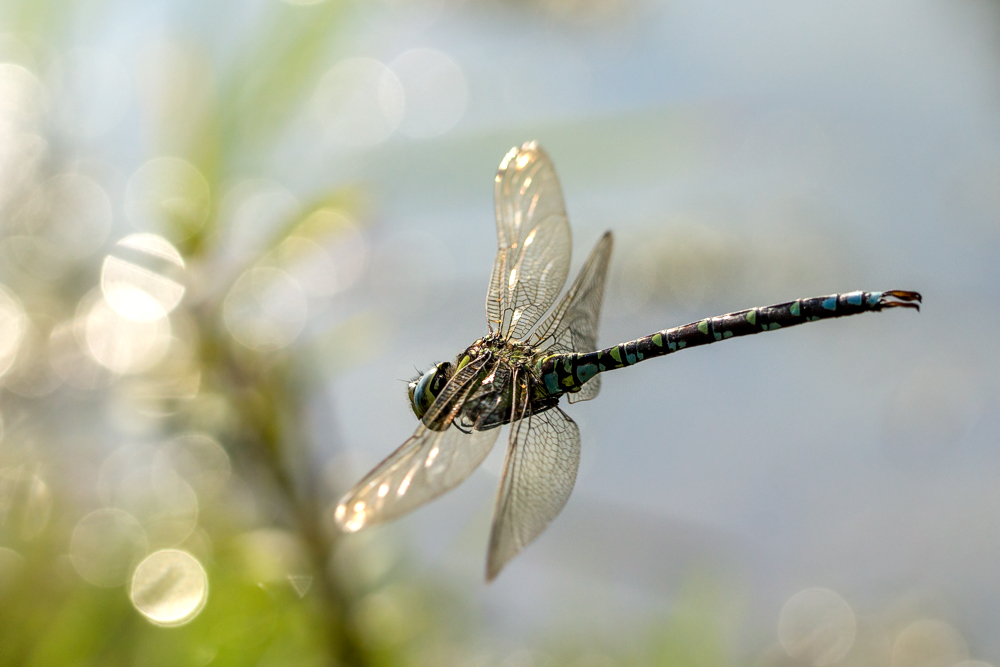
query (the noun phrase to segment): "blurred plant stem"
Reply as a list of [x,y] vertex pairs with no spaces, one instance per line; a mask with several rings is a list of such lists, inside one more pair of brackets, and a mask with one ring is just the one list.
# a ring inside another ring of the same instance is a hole
[[203,367],[208,370],[218,391],[233,398],[240,426],[235,441],[244,454],[256,460],[254,467],[267,472],[292,518],[293,526],[306,547],[319,592],[323,598],[326,620],[328,649],[336,664],[359,666],[369,664],[351,626],[352,599],[332,574],[330,559],[337,533],[323,528],[322,481],[315,475],[316,465],[298,465],[297,475],[292,473],[293,462],[313,458],[306,447],[307,437],[301,428],[304,399],[303,375],[291,372],[288,359],[241,359],[234,355],[229,336],[214,326],[215,312],[207,311],[202,330],[211,333],[205,340],[202,351]]
[[[372,654],[364,648],[355,620],[359,586],[348,587],[330,564],[339,533],[324,523],[324,507],[331,501],[304,424],[308,398],[323,390],[313,346],[303,344],[276,351],[256,351],[240,344],[224,325],[226,296],[242,271],[265,259],[294,232],[313,242],[336,235],[341,230],[313,227],[303,233],[303,220],[323,208],[356,215],[357,196],[349,189],[320,192],[307,207],[281,224],[248,261],[251,266],[234,267],[224,242],[229,232],[219,210],[223,193],[241,176],[263,170],[280,137],[294,119],[334,45],[343,14],[343,2],[329,0],[307,7],[274,2],[260,9],[256,27],[228,56],[232,65],[223,76],[208,54],[212,49],[178,47],[182,56],[156,63],[169,86],[154,90],[146,109],[156,157],[182,158],[205,179],[211,199],[204,221],[182,207],[164,208],[161,233],[179,247],[185,267],[198,267],[212,285],[188,284],[188,299],[197,292],[196,302],[179,305],[193,331],[194,361],[201,379],[198,393],[222,396],[234,416],[229,424],[215,431],[242,475],[255,485],[254,493],[266,501],[265,522],[294,532],[305,551],[313,596],[301,603],[315,612],[316,638],[299,625],[298,651],[319,640],[324,664],[358,666],[372,664]],[[138,617],[128,615],[126,596],[90,587],[73,588],[61,601],[63,638],[56,634],[47,650],[32,646],[30,636],[4,643],[0,656],[43,665],[71,662],[83,664],[117,655],[123,665],[127,654],[141,650],[142,624],[126,632],[131,642],[111,642],[110,628],[86,629],[88,616],[96,623],[125,615],[134,626]],[[72,38],[73,19],[87,13],[91,21],[115,4],[49,0],[13,0],[3,11],[11,29],[34,40],[40,58],[58,57],[63,44]],[[197,416],[180,402],[160,424],[167,438],[199,427]],[[204,641],[209,652],[226,642],[212,634],[204,617],[190,626],[190,647]],[[245,589],[216,572],[212,604],[226,610],[225,590],[236,599]],[[50,598],[32,598],[28,590],[4,597],[4,611],[17,604],[40,611]],[[221,661],[241,664],[257,655],[257,636]],[[72,312],[79,287],[55,291],[55,298],[69,302],[59,310]],[[218,568],[228,569],[226,550],[228,527],[218,537]],[[64,269],[67,276],[93,275],[93,266]],[[161,655],[182,655],[186,648],[162,648]],[[52,407],[37,402],[37,416],[43,418]],[[59,172],[55,153],[45,171]],[[212,616],[225,626],[231,619],[221,612]],[[264,604],[261,619],[277,615]],[[33,283],[21,285],[25,293],[32,291]],[[178,55],[173,45],[164,53]]]
[[[353,600],[333,574],[330,561],[337,533],[323,526],[323,483],[318,477],[302,426],[305,398],[320,380],[307,371],[313,364],[295,362],[295,354],[309,354],[309,349],[269,355],[243,350],[221,326],[222,298],[214,298],[198,312],[199,330],[203,332],[201,363],[214,390],[232,398],[240,427],[234,443],[258,470],[267,471],[308,554],[318,594],[322,597],[326,644],[333,664],[361,666],[369,663],[351,623]],[[226,80],[219,87],[219,94],[199,105],[207,114],[191,125],[196,130],[190,139],[188,156],[207,178],[213,192],[220,192],[226,182],[241,171],[244,161],[257,162],[281,132],[315,78],[342,14],[341,3],[331,0],[313,7],[303,8],[277,4],[269,7]],[[209,223],[188,238],[184,248],[191,259],[210,257],[214,249],[207,241],[220,238],[218,198]],[[306,215],[285,224],[262,250],[262,255],[277,247]],[[324,194],[307,213],[332,203],[345,204],[342,193]]]

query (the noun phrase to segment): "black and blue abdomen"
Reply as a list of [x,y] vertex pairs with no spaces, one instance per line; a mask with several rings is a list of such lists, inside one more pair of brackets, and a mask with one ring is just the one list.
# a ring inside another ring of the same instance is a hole
[[536,364],[536,371],[546,392],[550,395],[579,391],[583,384],[598,373],[636,364],[646,359],[665,355],[683,349],[711,343],[738,336],[743,336],[819,320],[847,316],[865,312],[875,312],[892,307],[909,307],[919,309],[920,293],[892,289],[886,292],[868,292],[860,291],[801,299],[785,303],[745,310],[705,319],[682,326],[663,330],[648,336],[594,352],[552,355],[544,358]]

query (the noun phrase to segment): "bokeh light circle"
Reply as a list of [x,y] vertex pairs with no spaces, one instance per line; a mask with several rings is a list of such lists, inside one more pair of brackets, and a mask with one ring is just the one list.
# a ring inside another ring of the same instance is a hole
[[59,323],[52,329],[48,343],[48,361],[53,371],[62,381],[75,388],[83,390],[93,390],[106,385],[113,381],[116,375],[97,361],[90,352],[86,339],[86,319],[82,317],[76,317]]
[[357,222],[340,210],[331,208],[320,208],[309,215],[298,227],[274,252],[275,263],[297,280],[310,298],[323,299],[350,289],[356,282],[364,270],[369,254],[368,244]]
[[308,313],[307,300],[300,285],[285,272],[271,268],[255,268],[244,273],[237,281],[227,296],[223,308],[226,327],[238,342],[250,348],[263,351],[280,349],[285,347],[295,340],[304,327]]
[[[85,336],[89,352],[99,364],[118,374],[136,373],[149,369],[162,358],[169,346],[170,338],[170,325],[165,313],[160,309],[156,318],[137,320],[122,316],[107,300],[101,297],[87,300]],[[158,307],[156,301],[139,291],[133,291],[130,295],[142,301],[140,309],[146,314]]]
[[27,318],[18,299],[2,285],[0,285],[0,378],[11,368],[15,359],[28,325]]
[[340,62],[329,70],[319,82],[311,102],[312,111],[324,126],[329,136],[338,142],[349,146],[366,147],[380,143],[389,137],[401,122],[404,110],[404,91],[401,82],[393,71],[378,61],[367,58],[351,58]]
[[26,224],[39,252],[58,260],[83,258],[98,250],[107,237],[113,222],[112,204],[108,195],[98,183],[88,177],[72,173],[65,173],[53,177],[38,188],[29,205],[22,214],[27,218]]
[[299,215],[300,203],[291,191],[278,183],[254,179],[240,182],[225,195],[220,212],[220,217],[228,231],[224,251],[241,262],[246,262],[260,254],[262,248],[270,245],[275,234]]
[[435,49],[419,48],[404,52],[388,65],[397,76],[404,90],[405,110],[399,128],[399,132],[415,138],[433,137],[447,132],[462,118],[466,109],[468,94],[466,79],[461,69],[450,57]]
[[61,381],[50,364],[48,335],[52,325],[51,319],[45,314],[46,309],[43,305],[33,316],[26,318],[26,324],[14,364],[3,378],[3,384],[5,388],[24,397],[38,398],[46,395],[57,389]]
[[22,66],[10,63],[0,63],[0,130],[17,129],[25,129],[34,125],[48,108],[49,100],[45,88],[35,75]]
[[277,529],[260,529],[242,535],[239,542],[243,552],[243,558],[246,569],[251,578],[261,583],[273,583],[287,581],[289,576],[301,576],[308,571],[308,559],[301,540],[293,533]]
[[190,621],[198,615],[208,600],[208,578],[204,568],[194,556],[182,550],[167,549],[155,552],[142,561],[136,569],[131,582],[130,596],[136,609],[153,624],[167,627],[182,625]]
[[162,233],[174,240],[186,239],[199,230],[208,218],[211,204],[211,192],[208,182],[199,170],[189,162],[175,157],[159,157],[146,162],[132,176],[126,189],[124,206],[127,218],[137,229]]
[[145,532],[138,520],[129,513],[117,508],[103,508],[90,513],[77,524],[72,532],[69,555],[74,568],[83,579],[94,585],[108,587],[118,586],[125,583],[132,568],[146,553],[148,543]]
[[897,636],[892,649],[891,667],[949,667],[968,658],[968,645],[960,633],[951,625],[943,621],[931,619],[921,619],[907,626]]
[[835,663],[844,657],[854,644],[857,623],[853,610],[842,597],[833,591],[823,588],[810,588],[797,593],[786,602],[780,613],[778,627],[779,641],[788,655],[816,667],[823,667]]
[[154,470],[170,470],[181,477],[200,495],[210,498],[215,497],[224,490],[229,481],[232,468],[229,457],[224,448],[213,437],[200,433],[189,433],[175,437],[160,448],[154,459]]
[[[106,256],[101,273],[101,289],[109,305],[118,313],[128,319],[139,321],[153,321],[174,310],[186,292],[183,285],[158,271],[111,254]],[[184,263],[178,251],[165,239],[155,234],[132,234],[117,243],[121,249],[135,251],[143,261],[159,260],[173,268],[184,268]]]

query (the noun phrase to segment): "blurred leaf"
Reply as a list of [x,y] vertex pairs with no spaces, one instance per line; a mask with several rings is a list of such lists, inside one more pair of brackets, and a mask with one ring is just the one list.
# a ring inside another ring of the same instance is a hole
[[673,613],[653,642],[652,663],[659,667],[720,667],[730,663],[728,652],[729,643],[725,622],[727,606],[719,583],[704,575],[698,574],[688,580],[678,593]]
[[87,661],[95,660],[104,653],[126,655],[133,635],[128,630],[139,621],[120,588],[103,588],[76,586],[72,595],[60,605],[55,613],[45,618],[44,628],[38,628],[32,639],[34,649],[26,663],[32,667],[61,667],[72,664],[83,664]]
[[319,196],[302,208],[301,212],[294,216],[285,223],[279,229],[261,249],[262,254],[273,250],[293,234],[319,242],[326,237],[335,237],[336,234],[345,230],[340,216],[321,216],[316,214],[328,210],[335,212],[346,212],[364,219],[364,198],[359,188],[347,187]]
[[254,149],[274,139],[302,98],[307,86],[315,80],[323,57],[328,51],[336,24],[343,10],[342,0],[326,0],[320,4],[304,7],[275,3],[260,24],[258,37],[247,41],[254,46],[244,56],[230,78],[222,97],[224,145],[245,145]]

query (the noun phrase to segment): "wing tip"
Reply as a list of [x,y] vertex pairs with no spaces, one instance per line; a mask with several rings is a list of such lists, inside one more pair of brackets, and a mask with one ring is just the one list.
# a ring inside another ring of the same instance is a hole
[[492,583],[497,577],[503,569],[506,564],[506,561],[499,562],[495,559],[493,554],[491,553],[487,560],[485,579],[487,584]]
[[353,533],[358,531],[369,523],[366,510],[363,502],[359,502],[360,508],[356,508],[349,513],[348,508],[354,498],[349,494],[339,501],[334,512],[334,522],[341,531],[345,533]]
[[490,539],[487,553],[486,574],[486,584],[494,581],[510,560],[520,552],[521,548],[515,547],[511,550],[512,543],[503,539],[498,519],[502,514],[499,504],[502,497],[498,496],[498,506],[495,511],[490,533]]
[[519,149],[515,146],[510,149],[501,162],[498,171],[496,178],[499,182],[502,176],[502,172],[507,168],[509,164],[514,158],[518,153]]
[[520,147],[515,146],[510,149],[501,162],[496,177],[497,182],[501,181],[503,173],[507,170],[511,163],[519,156],[526,156],[514,163],[519,171],[524,166],[521,161],[533,161],[525,154],[534,153],[547,157],[545,152],[540,146],[536,139],[524,142]]

